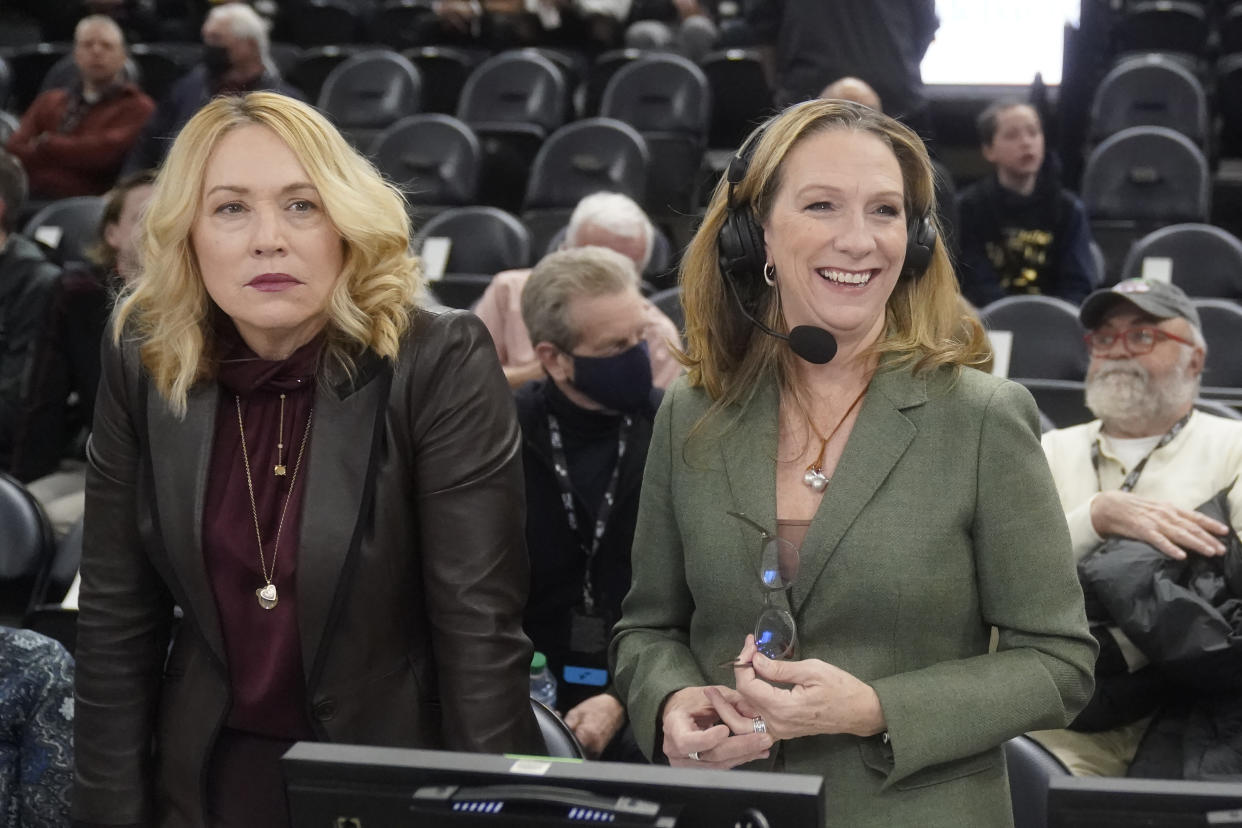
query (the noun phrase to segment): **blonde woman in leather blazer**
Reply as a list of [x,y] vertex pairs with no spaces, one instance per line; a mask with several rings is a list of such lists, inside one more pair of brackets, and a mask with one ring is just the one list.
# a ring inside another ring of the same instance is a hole
[[530,646],[520,627],[529,567],[522,543],[520,436],[507,388],[485,328],[466,313],[435,315],[414,307],[418,264],[407,255],[408,225],[401,199],[314,109],[274,93],[256,93],[209,103],[181,132],[157,181],[145,224],[143,271],[121,302],[107,349],[90,448],[78,642],[75,819],[86,824],[184,826],[275,825],[285,818],[277,758],[296,739],[497,752],[534,749],[539,743],[526,692]]
[[[1013,823],[1001,743],[1026,731],[1070,720],[1090,696],[1095,646],[1087,628],[1065,523],[1039,442],[1036,407],[1024,388],[976,370],[991,360],[978,320],[961,301],[951,264],[936,238],[932,172],[924,145],[910,129],[865,107],[840,101],[814,101],[789,108],[748,140],[718,187],[682,267],[689,374],[669,389],[655,423],[633,548],[633,581],[612,646],[616,682],[641,746],[650,756],[681,766],[783,770],[824,775],[829,826],[1000,826]],[[748,321],[739,308],[780,334],[813,327],[832,334],[836,354],[811,330],[793,334],[804,359]],[[796,648],[779,660],[758,653],[755,636],[774,632],[766,648],[795,628]],[[783,549],[761,581],[761,548]]]

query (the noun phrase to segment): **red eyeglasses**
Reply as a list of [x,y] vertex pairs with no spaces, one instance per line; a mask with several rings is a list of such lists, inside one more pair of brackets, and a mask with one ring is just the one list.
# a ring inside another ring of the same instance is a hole
[[1127,352],[1134,356],[1144,355],[1151,352],[1157,343],[1166,340],[1171,340],[1187,346],[1196,347],[1194,342],[1154,327],[1147,326],[1127,329],[1118,333],[1099,330],[1087,333],[1084,337],[1084,341],[1091,353],[1100,354],[1109,351],[1117,340],[1121,339]]

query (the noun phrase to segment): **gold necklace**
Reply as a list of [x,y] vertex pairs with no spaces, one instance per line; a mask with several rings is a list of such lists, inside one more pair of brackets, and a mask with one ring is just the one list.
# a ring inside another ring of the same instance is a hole
[[280,406],[278,430],[278,452],[277,463],[274,468],[274,475],[281,477],[286,476],[287,471],[283,459],[283,423],[285,406],[286,394],[281,393],[279,398],[280,400]]
[[851,403],[843,415],[826,437],[821,435],[810,415],[804,409],[803,413],[811,430],[821,442],[821,446],[816,458],[807,468],[803,477],[803,483],[817,493],[822,493],[827,487],[831,478],[824,473],[823,464],[827,445],[864,396],[869,386],[869,380]]
[[[278,549],[285,516],[295,484],[310,430],[313,413],[313,406],[309,412],[306,425],[291,479],[279,519],[277,532],[273,545],[273,557],[270,572],[266,562],[259,523],[246,442],[239,395],[235,395],[235,405],[237,413],[248,490],[254,523],[262,573],[265,585],[255,590],[258,602],[263,609],[272,610],[278,604],[278,595],[273,580],[275,574]],[[284,396],[282,393],[282,427]],[[277,465],[278,470],[284,467]]]

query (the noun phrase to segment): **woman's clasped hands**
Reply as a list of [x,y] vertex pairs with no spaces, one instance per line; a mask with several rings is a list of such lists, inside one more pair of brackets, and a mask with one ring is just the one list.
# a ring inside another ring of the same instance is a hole
[[757,651],[753,636],[748,636],[734,666],[736,690],[721,686],[686,688],[671,695],[664,710],[664,750],[672,765],[727,768],[766,757],[774,741],[810,735],[846,733],[866,737],[885,731],[886,725],[878,696],[870,686],[848,672],[819,659],[776,661]]

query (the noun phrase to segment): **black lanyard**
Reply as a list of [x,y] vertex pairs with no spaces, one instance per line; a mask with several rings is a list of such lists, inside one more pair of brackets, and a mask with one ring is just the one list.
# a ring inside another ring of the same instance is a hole
[[622,462],[626,452],[628,436],[633,420],[629,415],[624,417],[618,435],[618,446],[616,462],[600,504],[596,512],[596,519],[590,547],[583,541],[574,505],[574,496],[559,422],[553,414],[547,413],[555,476],[561,491],[561,498],[569,526],[578,538],[580,547],[585,559],[585,571],[583,587],[583,607],[588,614],[594,612],[595,599],[592,578],[593,563],[605,531],[614,504]]
[[[1173,425],[1170,429],[1147,454],[1140,461],[1126,477],[1119,490],[1123,492],[1131,492],[1136,485],[1148,461],[1154,453],[1172,442],[1189,421],[1193,409]],[[1097,477],[1097,486],[1099,490],[1103,491],[1102,481],[1100,479],[1100,441],[1098,435],[1091,447],[1091,461]]]

